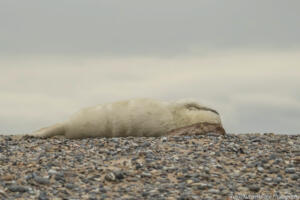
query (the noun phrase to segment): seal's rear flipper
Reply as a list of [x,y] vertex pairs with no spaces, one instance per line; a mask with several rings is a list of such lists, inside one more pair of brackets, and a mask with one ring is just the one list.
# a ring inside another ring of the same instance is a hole
[[65,133],[65,129],[63,124],[55,124],[55,125],[48,127],[46,127],[32,133],[28,134],[29,136],[45,138],[61,135],[64,135]]

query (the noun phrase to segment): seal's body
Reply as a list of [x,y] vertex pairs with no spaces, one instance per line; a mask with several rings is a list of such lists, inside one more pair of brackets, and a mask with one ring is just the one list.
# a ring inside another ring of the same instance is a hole
[[133,100],[122,101],[86,108],[76,113],[67,121],[50,127],[44,128],[29,135],[40,137],[49,137],[59,135],[63,135],[68,138],[106,137],[146,136],[159,136],[166,135],[171,130],[201,122],[206,122],[221,125],[221,120],[219,114],[214,110],[203,106],[193,101],[172,102],[174,103],[158,101],[150,99],[131,99]]

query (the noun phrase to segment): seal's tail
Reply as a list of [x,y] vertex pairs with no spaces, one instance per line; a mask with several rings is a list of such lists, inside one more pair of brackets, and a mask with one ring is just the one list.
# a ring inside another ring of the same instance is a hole
[[59,135],[64,135],[65,133],[65,129],[63,124],[55,124],[55,125],[48,127],[43,128],[28,135],[30,135],[31,136],[45,138],[51,137]]

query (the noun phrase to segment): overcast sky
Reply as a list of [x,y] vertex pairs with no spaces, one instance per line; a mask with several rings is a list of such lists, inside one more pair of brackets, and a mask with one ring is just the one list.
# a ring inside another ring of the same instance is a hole
[[300,0],[294,0],[204,0],[165,0],[161,1],[121,0],[54,0],[50,1],[30,0],[0,0],[0,134],[26,133],[63,120],[82,107],[129,98],[146,97],[164,100],[175,100],[183,98],[193,98],[220,111],[225,129],[230,133],[271,132],[286,134],[295,134],[300,133],[300,15]]

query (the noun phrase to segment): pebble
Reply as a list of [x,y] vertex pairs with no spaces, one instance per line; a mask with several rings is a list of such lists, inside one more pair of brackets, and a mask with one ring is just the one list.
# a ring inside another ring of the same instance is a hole
[[268,177],[264,179],[266,182],[272,182],[274,180],[272,178]]
[[215,189],[211,189],[207,191],[210,193],[215,194],[219,194],[221,192],[219,190]]
[[116,179],[116,177],[114,173],[113,172],[109,172],[109,173],[105,175],[105,180],[110,181],[115,181]]
[[41,191],[38,197],[38,200],[49,200],[49,199],[45,191]]
[[296,170],[295,168],[287,168],[286,167],[285,172],[289,174],[293,174],[297,171]]
[[299,175],[295,174],[294,173],[291,177],[291,179],[297,181],[299,179]]
[[211,134],[208,135],[170,136],[157,137],[91,138],[75,140],[56,137],[47,139],[27,138],[12,136],[0,136],[0,199],[72,199],[76,200],[83,199],[172,199],[230,199],[232,194],[258,194],[271,195],[278,192],[282,195],[296,195],[300,198],[299,179],[299,155],[300,135],[254,134],[228,134],[223,136]]
[[118,179],[119,180],[124,179],[124,173],[121,171],[116,171],[118,172],[114,172],[114,174],[117,180]]
[[65,186],[66,188],[71,190],[75,188],[76,186],[75,185],[71,183],[67,183]]
[[35,176],[34,179],[37,183],[42,184],[46,184],[44,185],[50,184],[50,180],[49,179],[37,176]]
[[56,170],[50,169],[48,172],[49,175],[54,175],[58,173]]
[[260,186],[256,185],[251,185],[248,187],[250,191],[255,192],[259,192],[260,190]]
[[259,167],[256,169],[260,172],[263,172],[264,170],[264,168],[260,167]]
[[300,165],[300,156],[296,156],[293,158],[293,162],[298,165]]
[[282,180],[282,178],[280,177],[276,177],[274,180],[275,183],[279,184]]
[[197,189],[202,190],[208,189],[212,187],[210,184],[200,183],[195,183],[197,184],[193,184],[191,185],[196,186]]
[[142,175],[141,173],[142,177],[146,177],[151,178],[152,176],[152,174],[151,173],[143,172],[142,171]]
[[30,191],[29,190],[29,188],[24,186],[18,185],[12,185],[8,187],[8,190],[12,192],[22,192],[22,193]]

